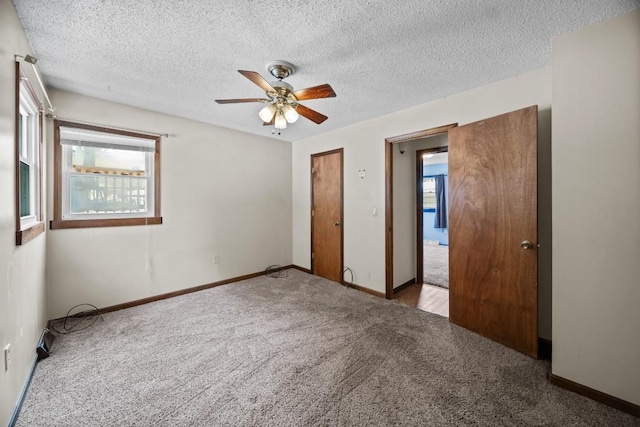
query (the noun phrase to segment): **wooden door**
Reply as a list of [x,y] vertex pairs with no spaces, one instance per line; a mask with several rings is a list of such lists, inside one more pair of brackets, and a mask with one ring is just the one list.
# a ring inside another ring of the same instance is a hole
[[311,224],[312,256],[311,262],[313,274],[338,282],[342,282],[343,253],[343,150],[339,149],[328,152],[312,155],[311,160],[312,188]]
[[537,357],[537,152],[537,105],[449,130],[450,232],[450,321],[533,357]]

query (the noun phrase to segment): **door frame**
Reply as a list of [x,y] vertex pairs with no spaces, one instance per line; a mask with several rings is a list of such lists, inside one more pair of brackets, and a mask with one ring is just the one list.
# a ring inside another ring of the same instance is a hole
[[340,236],[340,283],[344,284],[343,276],[344,270],[344,157],[344,148],[339,148],[333,150],[312,154],[310,156],[310,210],[309,212],[311,221],[310,222],[310,270],[313,275],[314,273],[314,206],[314,173],[313,166],[314,158],[338,153],[340,156]]
[[448,152],[448,141],[447,146],[424,149],[416,151],[416,234],[416,261],[416,283],[423,283],[424,275],[423,267],[424,263],[423,234],[424,227],[423,220],[423,163],[422,156],[423,154],[432,153],[434,154]]
[[392,149],[395,144],[404,143],[428,137],[446,133],[451,129],[457,127],[459,123],[454,123],[387,138],[386,137],[384,142],[385,146],[385,280],[386,284],[385,291],[385,295],[386,299],[393,299],[393,162]]

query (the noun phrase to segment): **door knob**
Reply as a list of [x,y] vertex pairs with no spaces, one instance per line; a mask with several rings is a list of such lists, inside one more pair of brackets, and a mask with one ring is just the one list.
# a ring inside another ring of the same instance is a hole
[[334,226],[338,226],[341,224],[338,222],[334,222],[333,224]]
[[522,249],[527,250],[533,248],[533,246],[532,242],[528,241],[529,240],[524,240],[520,245]]

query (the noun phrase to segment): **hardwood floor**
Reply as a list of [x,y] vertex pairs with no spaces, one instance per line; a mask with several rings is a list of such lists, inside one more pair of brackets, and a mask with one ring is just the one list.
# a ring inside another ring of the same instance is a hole
[[417,306],[417,305],[422,287],[422,283],[414,283],[399,291],[394,291],[393,299],[398,300],[398,301],[410,306]]
[[449,291],[443,288],[420,283],[415,283],[394,294],[394,298],[400,302],[419,309],[425,311],[440,315],[444,317],[449,317]]

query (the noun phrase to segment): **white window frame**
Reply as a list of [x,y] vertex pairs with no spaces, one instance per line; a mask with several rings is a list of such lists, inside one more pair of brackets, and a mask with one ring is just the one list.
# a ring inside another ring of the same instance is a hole
[[[43,196],[42,167],[43,107],[30,82],[19,62],[16,62],[16,94],[15,143],[16,215],[16,245],[22,245],[35,237],[44,231],[43,216]],[[22,175],[21,171],[23,162],[29,169],[28,188],[24,188],[22,181]],[[23,202],[23,194],[28,191],[28,213],[23,215],[24,206]]]
[[[60,141],[62,152],[62,182],[63,186],[62,197],[62,220],[137,218],[154,217],[154,167],[155,139],[131,137],[109,132],[100,132],[75,128],[65,126],[60,128]],[[146,183],[145,200],[145,212],[117,212],[95,213],[72,213],[70,196],[71,190],[71,177],[76,176],[95,176],[90,173],[72,171],[72,150],[74,146],[79,149],[84,146],[116,150],[135,150],[136,148],[145,153],[145,179]]]
[[[40,173],[40,111],[31,96],[24,82],[26,80],[21,80],[20,89],[20,104],[18,113],[22,119],[19,123],[23,125],[19,132],[19,162],[29,165],[29,178],[30,214],[23,216],[21,214],[21,229],[28,228],[41,220],[40,215],[40,189],[41,185],[39,181]],[[25,189],[21,188],[21,192]]]

